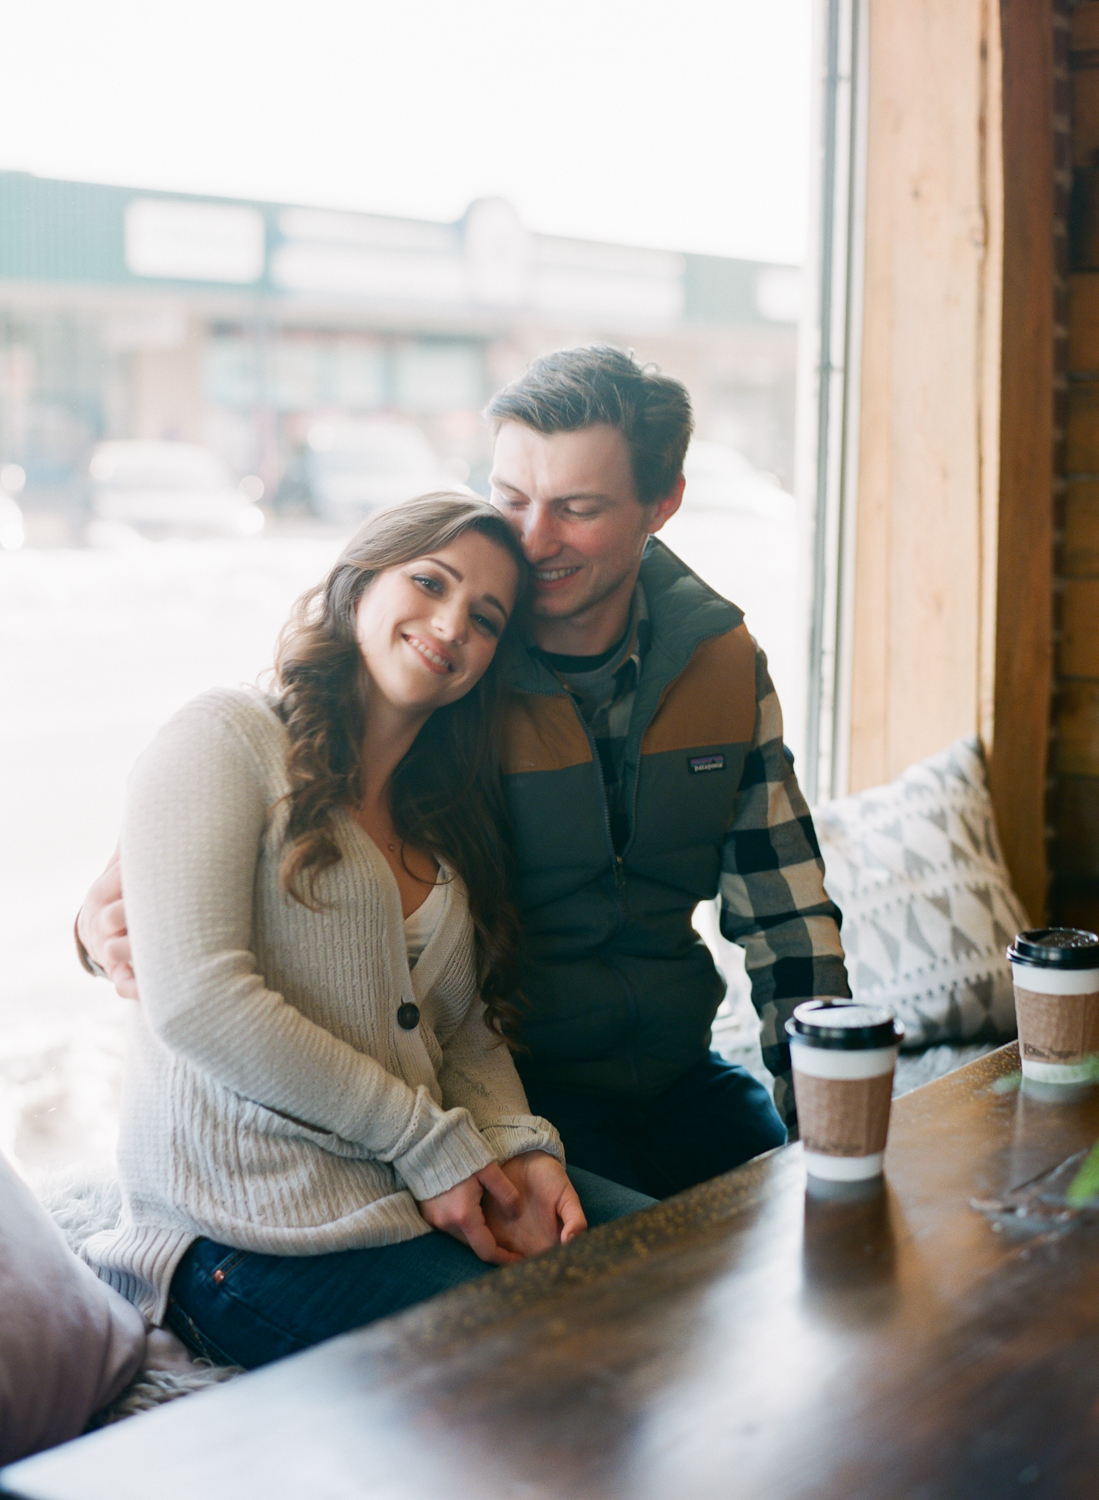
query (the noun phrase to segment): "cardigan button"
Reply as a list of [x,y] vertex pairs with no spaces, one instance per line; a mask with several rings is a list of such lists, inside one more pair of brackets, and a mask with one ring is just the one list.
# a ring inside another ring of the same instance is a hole
[[415,1003],[404,1003],[398,1008],[397,1017],[398,1024],[403,1030],[411,1031],[418,1026],[420,1018],[420,1009]]

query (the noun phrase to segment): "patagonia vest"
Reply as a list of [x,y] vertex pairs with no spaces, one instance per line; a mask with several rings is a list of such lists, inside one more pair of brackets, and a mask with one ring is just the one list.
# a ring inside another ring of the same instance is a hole
[[734,815],[738,786],[756,728],[756,647],[737,607],[722,599],[654,538],[647,548],[640,572],[652,623],[652,640],[641,671],[627,741],[623,774],[628,812],[627,840],[616,853],[599,761],[592,738],[569,693],[534,651],[516,652],[504,668],[508,682],[502,764],[517,853],[518,897],[524,928],[521,1039],[529,1051],[516,1059],[524,1077],[622,1100],[645,1100],[665,1090],[705,1055],[725,984],[692,924],[693,909],[718,893],[724,839]]

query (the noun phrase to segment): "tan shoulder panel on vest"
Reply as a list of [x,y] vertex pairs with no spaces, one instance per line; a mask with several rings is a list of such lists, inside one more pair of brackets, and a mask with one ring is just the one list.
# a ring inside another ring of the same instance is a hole
[[512,691],[505,702],[503,716],[504,731],[501,761],[504,774],[558,770],[592,761],[590,744],[569,696],[544,696]]
[[752,739],[756,722],[755,645],[744,623],[730,632],[699,644],[684,671],[668,687],[642,741],[643,755],[681,750],[701,745],[746,743]]

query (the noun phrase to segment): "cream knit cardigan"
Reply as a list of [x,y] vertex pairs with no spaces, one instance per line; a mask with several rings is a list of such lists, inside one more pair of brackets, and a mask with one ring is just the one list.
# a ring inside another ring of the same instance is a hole
[[[287,733],[265,698],[252,690],[216,690],[191,701],[160,733],[130,775],[122,838],[122,872],[141,1003],[132,1012],[119,1149],[124,1208],[118,1228],[90,1238],[82,1253],[96,1271],[158,1324],[163,1320],[173,1272],[189,1245],[201,1235],[249,1252],[300,1255],[385,1245],[431,1232],[416,1206],[489,1164],[537,1147],[564,1159],[558,1135],[546,1121],[532,1116],[509,1053],[489,1033],[475,989],[473,934],[464,887],[451,875],[438,926],[410,974],[397,883],[375,844],[347,813],[334,826],[342,858],[315,883],[323,908],[315,913],[280,891],[279,868],[284,849]],[[397,1010],[408,1001],[420,1007],[420,1023],[411,1032],[397,1026]]]

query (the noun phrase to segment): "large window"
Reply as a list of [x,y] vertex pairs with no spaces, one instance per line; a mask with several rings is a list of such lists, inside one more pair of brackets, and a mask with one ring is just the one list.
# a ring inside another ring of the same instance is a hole
[[[600,340],[631,349],[687,383],[698,415],[684,506],[663,537],[705,580],[740,605],[769,658],[797,762],[814,785],[828,698],[816,669],[823,619],[835,619],[836,486],[818,488],[815,464],[837,419],[822,408],[816,370],[832,361],[848,312],[833,299],[828,346],[804,338],[821,313],[819,259],[811,235],[812,0],[701,0],[674,16],[656,4],[507,11],[488,1],[425,8],[330,6],[342,42],[232,0],[221,13],[218,55],[189,44],[153,90],[141,68],[171,7],[126,6],[121,38],[74,17],[87,62],[60,109],[49,77],[52,38],[25,13],[20,66],[5,82],[17,127],[5,157],[25,171],[1,173],[0,262],[0,624],[5,675],[2,745],[5,957],[0,983],[0,1146],[32,1171],[109,1157],[128,1006],[77,969],[70,933],[77,905],[115,843],[128,767],[173,709],[209,685],[255,680],[294,597],[322,575],[357,516],[381,499],[459,481],[484,491],[490,450],[479,412],[490,393],[545,350]],[[117,136],[107,101],[124,86],[151,127]],[[140,505],[117,479],[138,461],[159,476]],[[208,494],[189,482],[198,448],[207,454]],[[841,51],[825,40],[824,76],[840,76]],[[830,528],[824,555],[813,544],[818,513]],[[843,140],[829,159],[850,160]]]

